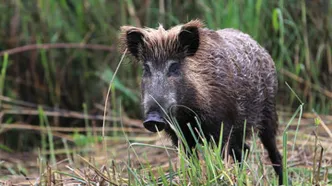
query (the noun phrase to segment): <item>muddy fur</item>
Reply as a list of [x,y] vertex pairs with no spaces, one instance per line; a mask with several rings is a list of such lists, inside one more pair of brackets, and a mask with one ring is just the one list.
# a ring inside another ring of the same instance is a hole
[[[282,175],[281,156],[276,147],[276,137],[278,125],[275,102],[275,98],[277,91],[277,76],[274,63],[268,52],[248,35],[234,29],[224,29],[216,31],[205,28],[202,22],[196,20],[166,30],[161,26],[156,29],[127,26],[122,27],[122,48],[128,48],[129,52],[139,61],[152,61],[161,67],[167,59],[181,59],[181,72],[183,76],[183,81],[177,85],[177,104],[186,106],[195,111],[200,119],[203,131],[209,141],[212,137],[218,142],[222,123],[224,124],[223,133],[223,146],[229,137],[229,153],[240,162],[244,123],[246,123],[246,137],[250,138],[252,129],[258,132],[262,142],[269,153],[270,158],[279,177],[279,183],[282,183]],[[180,126],[190,147],[195,147],[195,142],[187,126],[188,122],[195,128],[195,121],[192,115],[185,109],[178,108],[175,115]],[[176,146],[178,138],[168,125],[165,130]],[[186,35],[183,31],[194,34]],[[244,145],[248,151],[248,145]]]

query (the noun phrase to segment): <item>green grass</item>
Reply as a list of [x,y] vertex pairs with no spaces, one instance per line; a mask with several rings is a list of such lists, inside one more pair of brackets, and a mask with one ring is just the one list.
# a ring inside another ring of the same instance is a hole
[[[0,93],[1,97],[3,95],[5,80],[7,67],[8,65],[8,54],[5,54],[4,57],[3,61],[0,62],[3,64],[1,69],[0,80]],[[2,105],[2,103],[1,105],[2,101],[0,98],[0,109]]]
[[[189,160],[186,151],[187,145],[182,133],[176,123],[170,123],[176,131],[184,145],[180,145],[179,149],[170,149],[164,146],[158,146],[139,143],[132,143],[129,147],[137,146],[142,147],[147,146],[150,148],[164,148],[166,153],[169,151],[176,151],[177,157],[179,164],[176,168],[174,165],[174,160],[169,160],[169,170],[165,171],[157,168],[158,172],[158,177],[149,176],[154,174],[156,167],[152,166],[148,163],[144,165],[138,170],[134,167],[128,166],[129,171],[130,184],[135,185],[222,185],[278,185],[278,180],[271,165],[267,165],[262,162],[263,152],[258,148],[257,141],[257,134],[254,134],[251,143],[250,154],[244,153],[244,160],[240,166],[238,162],[230,163],[227,158],[231,157],[222,158],[222,150],[225,150],[221,148],[222,135],[219,142],[212,143],[208,143],[205,138],[197,136],[195,138],[202,138],[202,144],[197,145],[196,149],[199,154],[199,158],[194,154]],[[306,168],[290,167],[288,158],[289,150],[294,151],[295,146],[289,147],[288,143],[291,139],[288,134],[290,125],[296,117],[300,122],[302,115],[302,104],[290,119],[282,134],[283,173],[285,185],[289,185],[288,179],[292,180],[292,185],[312,185],[310,184],[326,185],[331,184],[331,174],[328,166],[317,168],[314,163],[312,172]],[[293,133],[294,143],[297,135],[302,135],[298,128]],[[128,165],[130,165],[131,158],[129,155]],[[315,176],[316,171],[320,176]],[[134,147],[129,149],[135,151]],[[317,142],[314,147],[317,148]]]
[[[196,149],[199,153],[199,158],[195,155],[188,159],[185,150],[186,146],[180,145],[177,149],[163,145],[154,145],[137,142],[133,142],[127,138],[127,143],[129,143],[127,157],[121,160],[127,164],[118,165],[114,163],[101,165],[78,155],[77,153],[73,156],[81,162],[69,166],[70,171],[58,170],[51,165],[51,170],[47,171],[43,167],[40,175],[43,179],[44,184],[49,183],[47,179],[50,175],[55,176],[61,175],[67,178],[73,179],[75,183],[91,184],[95,185],[102,182],[114,185],[248,185],[277,185],[278,180],[270,163],[262,163],[262,157],[267,153],[263,153],[257,140],[257,134],[254,134],[251,143],[250,154],[245,154],[244,160],[240,166],[237,162],[232,163],[229,156],[222,158],[223,150],[220,145],[215,144],[221,144],[222,135],[219,142],[212,143],[208,143],[204,138],[202,144],[197,145]],[[292,162],[288,161],[283,171],[286,176],[284,180],[287,186],[289,177],[292,181],[292,185],[310,185],[314,184],[323,185],[327,185],[331,184],[332,175],[328,166],[315,167],[313,164],[312,170],[306,168],[291,166]],[[142,148],[148,149],[148,151],[158,149],[168,156],[168,164],[166,168],[157,167],[155,162],[151,162],[150,157],[145,154],[148,152],[137,152]],[[283,133],[283,156],[288,158],[289,149],[295,148],[286,144],[291,140],[287,126]],[[134,166],[131,164],[139,158],[145,162],[138,162],[140,166]],[[299,113],[294,113],[289,122],[290,124]],[[83,170],[93,172],[92,176],[87,173],[83,175]],[[296,130],[294,135],[302,135],[301,132]],[[88,166],[85,168],[80,168],[82,164]],[[169,154],[174,153],[177,157],[176,158]],[[177,135],[181,135],[181,131],[177,131]],[[176,123],[171,123],[176,129]],[[318,148],[317,142],[314,147]],[[185,138],[179,136],[180,140]],[[105,169],[99,167],[110,167]],[[109,151],[111,147],[106,150]]]

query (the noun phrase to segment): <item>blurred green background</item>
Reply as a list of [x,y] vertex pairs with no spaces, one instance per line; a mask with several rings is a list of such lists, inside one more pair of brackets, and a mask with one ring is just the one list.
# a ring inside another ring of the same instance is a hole
[[[315,111],[322,114],[331,114],[332,106],[332,48],[332,0],[326,0],[225,0],[79,0],[0,0],[0,67],[1,71],[0,82],[0,117],[3,123],[23,122],[39,126],[38,115],[30,114],[41,104],[46,111],[62,113],[74,111],[96,115],[102,115],[108,86],[122,55],[118,50],[119,28],[124,25],[155,27],[160,23],[167,28],[199,17],[210,29],[219,29],[229,27],[238,29],[249,34],[270,52],[277,66],[279,82],[278,111],[292,112],[301,104],[296,95],[304,102],[306,111]],[[126,57],[117,74],[109,101],[110,115],[118,116],[119,112],[132,118],[140,118],[139,85],[141,70],[139,64],[129,62],[130,58]],[[39,142],[34,133],[0,130],[0,142],[6,147],[19,150],[27,150]],[[84,120],[55,117],[49,120],[51,126],[85,126]],[[17,48],[5,59],[4,51]],[[102,121],[98,120],[92,123],[101,127]],[[35,44],[40,44],[37,50]]]

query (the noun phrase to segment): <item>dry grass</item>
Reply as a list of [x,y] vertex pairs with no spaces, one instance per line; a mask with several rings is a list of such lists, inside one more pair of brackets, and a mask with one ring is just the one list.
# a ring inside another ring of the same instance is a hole
[[[154,173],[156,177],[161,174],[160,168],[166,173],[169,169],[169,161],[173,161],[173,166],[179,167],[178,151],[170,149],[166,151],[165,149],[136,144],[140,142],[147,144],[166,146],[170,146],[170,142],[165,137],[157,135],[153,135],[142,128],[139,121],[123,118],[124,125],[121,129],[132,142],[131,147],[125,137],[113,138],[106,138],[107,146],[106,155],[102,143],[94,143],[83,147],[71,147],[69,152],[70,156],[65,155],[69,149],[55,149],[57,160],[56,164],[48,164],[41,158],[52,152],[46,151],[46,154],[38,155],[38,152],[30,153],[15,153],[1,152],[0,157],[1,161],[0,178],[0,184],[7,185],[34,185],[37,183],[43,183],[53,185],[67,185],[77,183],[88,183],[92,184],[99,183],[104,186],[107,183],[111,185],[128,185],[131,178],[128,177],[128,166],[137,170],[141,169],[143,175],[145,171]],[[332,128],[332,116],[322,115],[316,115],[309,113],[304,113],[297,133],[295,132],[298,122],[298,117],[291,123],[288,134],[287,149],[288,147],[288,164],[289,168],[295,168],[312,172],[320,169],[327,172],[320,174],[319,180],[330,179],[327,175],[332,173],[327,171],[332,164],[332,138],[330,135]],[[74,128],[52,127],[53,136],[65,139],[69,141],[75,141],[72,137],[76,130],[85,131],[85,128]],[[21,123],[22,124],[13,123],[2,126],[2,130],[34,130],[40,132],[46,132],[44,128]],[[272,169],[265,150],[258,140],[256,143],[257,149],[250,153],[266,157],[262,159],[264,169]],[[279,113],[281,122],[281,130],[283,130],[285,121],[289,120],[289,115],[281,113]],[[101,134],[102,128],[100,127],[91,128],[92,132]],[[316,127],[314,119],[318,117],[322,120],[321,124]],[[282,138],[278,137],[279,150],[282,150]],[[292,171],[291,175],[295,180],[300,178],[296,178],[296,171]],[[106,131],[118,130],[120,129],[111,127],[104,130]],[[296,133],[298,135],[294,144],[293,138]],[[228,168],[235,165],[228,161]],[[128,157],[130,157],[130,166],[128,163]],[[21,170],[26,170],[27,175]],[[231,178],[234,182],[237,178]],[[13,170],[16,174],[9,171]]]

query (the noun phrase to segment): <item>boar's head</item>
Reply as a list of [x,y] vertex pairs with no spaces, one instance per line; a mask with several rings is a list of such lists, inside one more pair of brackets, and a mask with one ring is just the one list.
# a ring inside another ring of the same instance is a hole
[[194,56],[199,46],[199,28],[201,27],[201,23],[197,21],[192,21],[187,24],[175,27],[169,30],[164,30],[161,25],[158,29],[152,29],[148,28],[144,29],[130,26],[122,26],[122,39],[124,47],[127,48],[131,55],[137,59],[143,65],[143,73],[141,83],[141,93],[142,109],[144,117],[144,127],[152,132],[160,131],[164,129],[167,124],[166,119],[167,114],[176,115],[176,109],[175,105],[182,105],[187,93],[186,90],[184,63],[186,62],[186,58],[190,56]]

